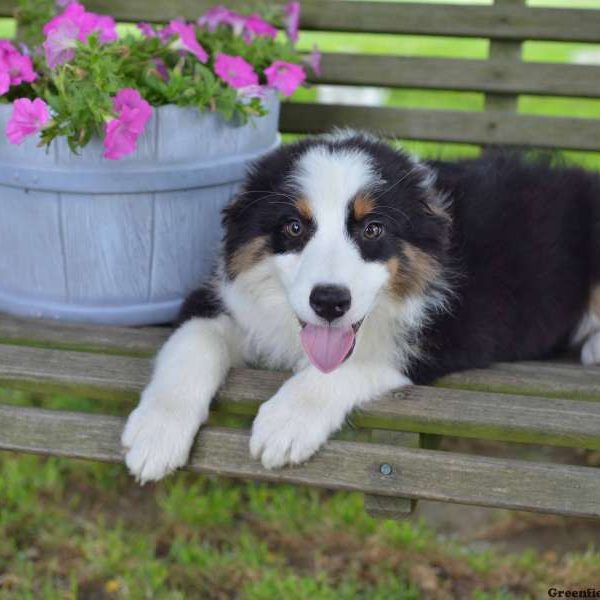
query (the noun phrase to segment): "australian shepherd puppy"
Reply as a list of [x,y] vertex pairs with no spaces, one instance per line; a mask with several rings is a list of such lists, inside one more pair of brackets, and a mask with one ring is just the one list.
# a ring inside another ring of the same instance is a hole
[[140,482],[158,479],[185,463],[197,431],[208,416],[210,402],[231,367],[249,364],[294,371],[278,392],[261,406],[251,430],[250,453],[268,469],[307,461],[343,422],[350,411],[397,387],[428,383],[447,373],[503,361],[543,358],[571,343],[580,345],[584,364],[600,362],[600,177],[577,168],[560,168],[514,155],[493,155],[457,162],[421,162],[368,135],[343,132],[286,145],[261,159],[250,171],[243,187],[224,214],[224,242],[215,278],[190,296],[182,308],[179,326],[157,356],[153,377],[122,433],[127,466]]

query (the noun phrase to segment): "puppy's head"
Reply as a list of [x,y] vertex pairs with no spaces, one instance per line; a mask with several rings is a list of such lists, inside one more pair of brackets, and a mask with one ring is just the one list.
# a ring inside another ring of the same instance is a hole
[[301,326],[301,342],[311,362],[324,372],[332,371],[351,354],[359,328],[382,296],[397,302],[398,309],[426,293],[439,276],[447,239],[449,222],[434,188],[435,177],[429,168],[382,142],[360,134],[347,134],[308,139],[285,146],[262,159],[252,169],[239,196],[225,212],[225,260],[227,275],[232,280],[250,271],[259,263],[269,261]]

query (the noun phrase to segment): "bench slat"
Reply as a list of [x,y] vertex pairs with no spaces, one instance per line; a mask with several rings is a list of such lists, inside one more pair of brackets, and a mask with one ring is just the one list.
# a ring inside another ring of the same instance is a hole
[[[302,28],[309,30],[452,36],[517,40],[529,39],[586,42],[600,42],[600,11],[587,9],[560,9],[513,6],[456,6],[444,4],[394,3],[371,1],[319,0],[302,0]],[[141,0],[89,0],[85,3],[89,10],[112,14],[120,21],[166,21],[179,17],[195,19],[215,2],[210,0],[172,0],[168,2]],[[15,7],[15,0],[0,0],[0,14],[10,15]],[[227,4],[231,7],[248,7],[246,0],[230,0]]]
[[[592,517],[600,516],[600,473],[594,468],[537,463],[355,442],[331,441],[311,460],[302,466],[272,471],[264,470],[258,462],[250,458],[248,448],[249,432],[220,428],[205,428],[200,431],[188,468],[194,472],[364,492],[384,496],[396,496]],[[119,438],[125,420],[118,417],[5,406],[0,406],[0,449],[115,462],[122,462]],[[380,473],[380,466],[385,463],[391,465],[392,473],[387,476]]]
[[600,68],[596,66],[541,63],[508,62],[462,59],[431,58],[335,53],[324,53],[322,59],[322,75],[311,79],[314,84],[342,84],[444,90],[451,90],[525,94],[598,98],[600,94]]
[[335,0],[304,0],[302,4],[303,12],[302,27],[308,29],[400,34],[457,36],[514,40],[536,39],[541,40],[600,42],[600,13],[596,10],[574,9],[556,9],[510,6],[456,6],[440,4],[416,3],[353,2]]
[[[523,41],[510,41],[506,40],[490,39],[488,54],[488,59],[498,65],[508,65],[520,62],[522,57]],[[502,110],[508,112],[518,112],[518,108],[519,98],[518,94],[509,95],[492,93],[487,93],[485,97],[485,110]],[[526,0],[493,0],[493,5],[512,6],[526,6]]]
[[[72,324],[46,320],[24,319],[0,314],[0,344],[6,344],[131,356],[153,356],[171,333],[171,327],[155,327],[133,328]],[[441,380],[443,384],[454,387],[466,386],[509,388],[519,393],[543,390],[547,394],[572,396],[578,394],[600,399],[600,367],[586,367],[574,362],[531,361],[515,363],[499,363],[485,369],[456,373]]]
[[559,117],[545,117],[520,114],[516,115],[500,111],[472,112],[436,110],[406,109],[387,107],[369,107],[333,104],[323,104],[290,102],[282,105],[281,130],[288,133],[322,133],[334,127],[348,127],[369,129],[387,136],[407,139],[479,144],[486,145],[505,145],[544,148],[560,148],[572,150],[600,151],[600,120]]
[[514,363],[498,363],[487,369],[477,369],[450,374],[438,381],[440,386],[461,389],[476,389],[482,391],[502,391],[516,394],[535,395],[543,391],[544,396],[580,399],[600,400],[600,366],[584,366],[578,363],[560,362],[531,361]]
[[[594,402],[511,395],[430,387],[413,386],[390,394],[351,416],[351,421],[359,427],[388,429],[508,441],[600,449],[600,402]],[[0,385],[51,392],[73,393],[94,397],[135,399],[149,379],[152,363],[147,359],[9,346],[0,346]],[[287,377],[287,373],[247,369],[235,369],[217,395],[217,410],[243,415],[253,415],[259,404],[273,395]],[[598,393],[598,374],[591,374],[591,387]]]
[[61,349],[136,356],[148,356],[154,354],[171,333],[172,327],[146,327],[142,328],[73,324],[55,321],[19,318],[0,314],[0,343],[57,348]]
[[[6,344],[131,356],[149,357],[154,355],[171,332],[169,327],[125,328],[93,325],[75,325],[45,320],[21,319],[0,314],[0,344]],[[600,367],[584,367],[577,363],[541,361],[496,364],[486,369],[461,372],[443,378],[439,383],[444,387],[466,387],[486,391],[510,392],[515,394],[544,395],[567,398],[600,400]]]

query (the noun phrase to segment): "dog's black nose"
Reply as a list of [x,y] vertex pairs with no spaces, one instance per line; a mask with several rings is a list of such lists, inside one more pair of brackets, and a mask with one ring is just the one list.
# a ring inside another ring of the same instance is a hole
[[351,303],[351,297],[350,290],[346,287],[334,285],[319,285],[314,287],[310,295],[309,300],[310,305],[317,315],[330,322],[344,315],[350,307]]

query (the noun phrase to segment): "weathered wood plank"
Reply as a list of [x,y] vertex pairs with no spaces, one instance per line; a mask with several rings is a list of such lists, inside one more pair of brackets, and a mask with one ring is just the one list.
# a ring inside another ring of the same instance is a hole
[[[491,39],[489,46],[489,59],[501,66],[520,62],[522,42],[518,41],[511,41],[495,39]],[[498,110],[512,112],[516,112],[518,108],[518,95],[504,95],[492,93],[488,93],[485,97],[485,110]],[[512,6],[525,6],[525,0],[493,0],[495,6],[501,6],[505,7]]]
[[154,354],[171,333],[172,329],[168,327],[125,328],[121,327],[73,324],[55,321],[18,318],[0,314],[0,343],[39,347],[50,347],[60,349],[137,356],[148,356]]
[[322,133],[334,127],[349,127],[369,129],[386,136],[417,140],[468,143],[488,145],[504,145],[543,148],[560,148],[574,150],[600,151],[600,120],[508,114],[502,111],[471,112],[436,110],[404,109],[388,107],[368,107],[332,104],[298,103],[292,102],[283,104],[280,126],[283,131],[289,133]]
[[[364,504],[366,512],[371,516],[376,518],[399,519],[404,518],[413,513],[417,502],[414,499],[402,497],[395,497],[367,494],[364,497]],[[420,434],[405,432],[382,430],[372,430],[370,433],[370,441],[374,443],[413,448],[419,448],[420,444]],[[390,466],[380,466],[380,470],[392,467]]]
[[[248,449],[249,432],[205,427],[199,434],[188,468],[196,472],[277,482],[284,482],[345,490],[359,491],[386,496],[397,496],[589,517],[600,517],[600,472],[594,468],[559,465],[500,459],[365,443],[332,441],[305,465],[267,472],[257,461],[250,458]],[[122,455],[119,440],[124,421],[118,417],[0,406],[0,449],[114,462],[122,462]],[[389,472],[380,468],[385,464],[390,466]]]
[[[388,395],[351,416],[351,420],[359,427],[461,436],[487,439],[600,449],[600,402],[593,402],[500,394],[429,387],[413,386]],[[0,385],[44,391],[59,391],[94,396],[134,399],[148,380],[150,373],[150,361],[146,359],[0,345]],[[217,397],[217,409],[236,414],[253,414],[260,403],[272,396],[287,377],[287,373],[244,369],[233,370]],[[598,383],[592,383],[591,388],[598,394]]]
[[502,94],[527,94],[548,96],[574,96],[596,98],[600,97],[600,68],[596,66],[546,63],[526,63],[501,60],[495,50],[494,58],[489,60],[457,59],[356,54],[352,53],[324,53],[322,57],[322,75],[310,78],[313,83],[322,84],[359,85],[444,90],[477,91]]
[[[456,6],[444,4],[394,3],[371,1],[348,2],[344,0],[302,0],[302,28],[309,30],[332,30],[336,31],[474,37],[490,37],[499,39],[518,40],[530,39],[589,42],[600,42],[600,11],[587,9],[557,9],[522,6]],[[193,20],[215,2],[211,0],[173,0],[166,2],[143,0],[88,0],[85,5],[91,10],[111,14],[121,21],[166,21],[180,16]],[[11,15],[16,4],[14,0],[0,0],[0,15]],[[227,4],[232,7],[249,6],[245,0],[230,0]],[[272,2],[279,5],[285,2]]]
[[[45,320],[21,319],[0,314],[0,344],[12,344],[25,346],[101,353],[128,356],[152,357],[172,331],[167,327],[126,328],[91,325],[73,325]],[[495,391],[506,393],[537,395],[579,399],[600,399],[600,367],[583,367],[576,363],[539,361],[531,362],[496,364],[484,370],[465,371],[443,378],[439,383],[442,387],[469,388],[485,391]]]
[[600,388],[600,366],[589,366],[585,367],[578,363],[534,361],[514,363],[498,363],[487,369],[477,369],[451,374],[439,380],[438,385],[460,389],[476,389],[482,391],[501,391],[518,394],[526,394],[533,395],[542,393],[550,397],[565,397],[577,399],[600,399],[598,395]]

